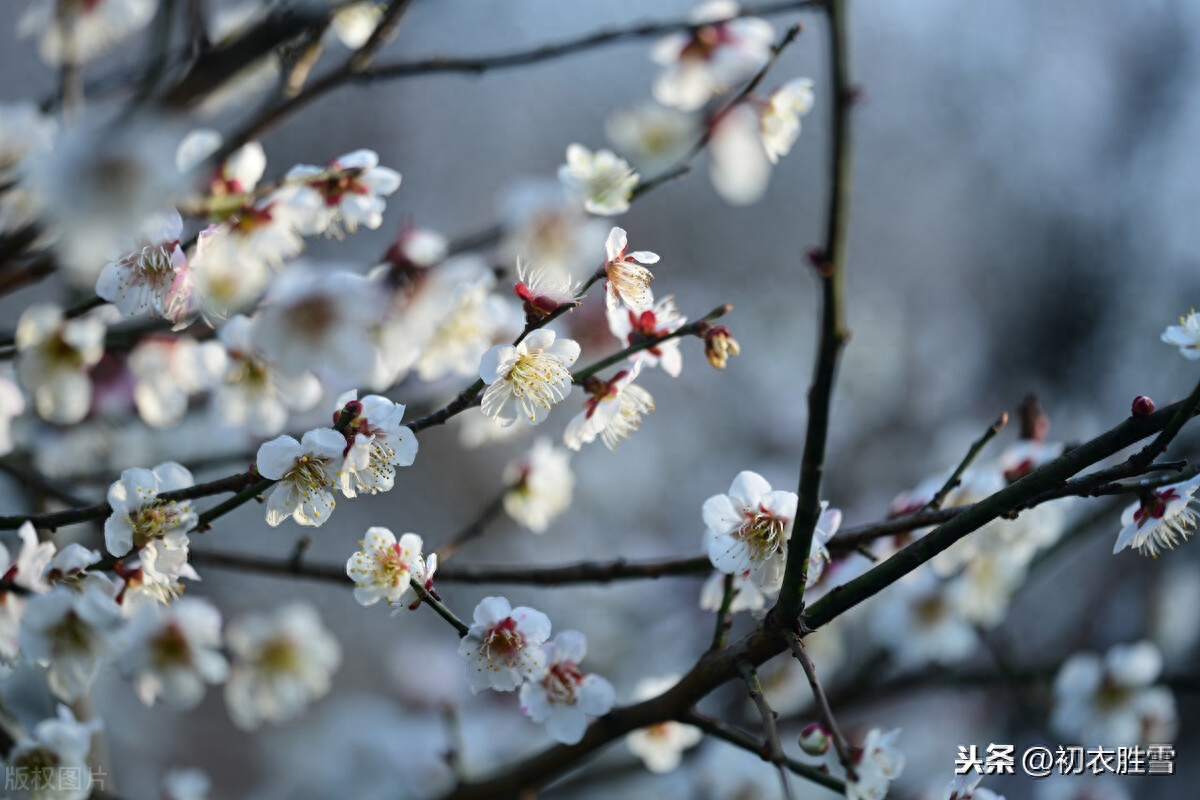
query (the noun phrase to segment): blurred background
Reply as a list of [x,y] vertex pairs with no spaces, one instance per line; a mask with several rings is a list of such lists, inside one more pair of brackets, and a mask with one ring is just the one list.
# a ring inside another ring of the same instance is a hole
[[[986,3],[921,0],[900,4],[858,0],[852,4],[852,71],[862,97],[855,110],[855,177],[848,274],[850,341],[836,391],[824,495],[851,525],[883,519],[894,496],[954,464],[993,418],[1035,392],[1051,421],[1053,441],[1081,441],[1121,421],[1139,393],[1163,405],[1187,396],[1197,371],[1157,337],[1195,304],[1199,291],[1200,137],[1200,4],[1104,0]],[[827,170],[828,80],[822,15],[794,12],[771,17],[778,32],[798,19],[807,26],[763,83],[768,90],[795,76],[814,79],[817,104],[760,203],[732,209],[714,193],[701,155],[690,174],[650,194],[617,220],[635,248],[660,253],[654,287],[692,319],[725,302],[742,352],[722,373],[708,367],[698,340],[686,340],[680,378],[652,370],[641,381],[658,404],[639,432],[613,452],[591,444],[571,461],[577,478],[573,506],[538,536],[502,516],[455,558],[463,564],[554,564],[590,559],[669,557],[702,553],[700,506],[748,468],[785,490],[797,485],[818,309],[817,282],[803,254],[823,239]],[[295,723],[246,734],[231,726],[217,690],[187,716],[142,707],[119,676],[102,677],[95,704],[106,722],[114,787],[124,797],[151,797],[167,766],[199,766],[214,777],[214,797],[415,797],[447,778],[440,754],[453,745],[469,774],[483,776],[549,744],[544,731],[521,714],[514,694],[469,695],[451,631],[428,611],[391,618],[380,608],[362,609],[344,587],[203,567],[196,594],[216,601],[227,618],[301,598],[316,603],[345,654],[333,692]],[[503,194],[523,179],[552,179],[569,143],[606,148],[605,120],[648,99],[657,68],[643,39],[483,76],[432,76],[343,88],[323,98],[264,139],[270,176],[366,146],[404,175],[380,229],[310,246],[308,257],[366,270],[406,221],[457,237],[496,224]],[[1010,667],[1044,672],[1075,652],[1153,637],[1165,653],[1167,676],[1194,675],[1197,616],[1195,544],[1155,561],[1112,552],[1120,505],[1036,569],[992,638]],[[421,434],[419,456],[390,493],[342,504],[328,526],[267,528],[259,506],[245,506],[192,544],[195,549],[287,557],[303,534],[312,533],[311,563],[342,565],[370,524],[419,533],[432,548],[472,521],[502,488],[502,467],[544,434],[557,439],[571,413],[560,409],[546,424],[509,443],[465,451],[455,424]],[[952,776],[958,744],[1065,744],[1046,727],[1050,696],[1047,680],[861,692],[845,684],[868,665],[875,649],[854,613],[822,659],[844,723],[856,741],[871,727],[900,728],[907,766],[891,797],[935,797]],[[711,639],[713,614],[697,607],[702,578],[666,578],[601,586],[543,589],[440,584],[444,601],[464,617],[487,594],[502,594],[588,636],[587,669],[607,676],[627,703],[639,677],[685,672]],[[503,53],[636,21],[681,18],[691,3],[416,0],[382,59]],[[620,742],[545,794],[549,797],[776,797],[779,787],[771,768],[718,742],[705,742],[671,775],[650,776]],[[1198,752],[1194,694],[1178,689],[1178,776],[1120,778],[1121,788],[1138,800],[1188,797]],[[0,102],[40,97],[56,85],[31,43],[0,32]],[[170,456],[172,443],[130,435],[109,454],[112,469]],[[443,403],[469,382],[451,379],[393,394],[414,409]],[[730,685],[705,706],[757,731],[753,710]],[[3,299],[6,329],[33,298],[64,297],[53,279]],[[596,296],[563,327],[585,342],[583,364],[606,352],[582,335],[601,300]],[[1034,781],[1019,775],[984,782],[1010,798],[1035,797]],[[784,726],[787,744],[812,716],[801,687]],[[758,794],[735,794],[714,777],[745,774]],[[89,71],[116,69],[129,52],[100,59]],[[994,657],[983,647],[965,666],[987,670]],[[834,796],[804,784],[798,797]],[[326,417],[326,405],[288,430]],[[216,118],[218,128],[235,124],[237,112]]]

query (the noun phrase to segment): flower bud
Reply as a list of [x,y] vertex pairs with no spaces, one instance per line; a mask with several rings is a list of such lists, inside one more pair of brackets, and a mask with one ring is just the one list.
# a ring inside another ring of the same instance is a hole
[[821,722],[815,722],[810,724],[803,729],[799,738],[800,747],[809,755],[818,756],[823,755],[830,750],[831,740],[829,731]]
[[729,356],[740,355],[740,347],[738,343],[732,336],[728,328],[722,325],[710,326],[704,335],[705,345],[705,354],[708,361],[715,369],[725,369]]
[[1155,410],[1155,403],[1149,396],[1139,395],[1133,399],[1131,411],[1133,417],[1146,417],[1151,415]]

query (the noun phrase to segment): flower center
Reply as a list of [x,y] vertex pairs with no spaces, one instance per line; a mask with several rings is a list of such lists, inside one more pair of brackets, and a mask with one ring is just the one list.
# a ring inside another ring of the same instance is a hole
[[511,617],[507,617],[489,630],[488,634],[484,640],[482,650],[489,662],[496,658],[506,661],[513,661],[525,646],[525,638],[517,629],[517,622]]
[[48,636],[53,642],[53,653],[55,657],[68,657],[80,652],[86,652],[90,650],[90,628],[73,610],[69,610],[64,616],[61,621],[47,630]]
[[555,358],[539,353],[523,353],[518,358],[505,379],[511,383],[513,392],[518,397],[528,397],[545,408],[550,408],[559,398],[558,393],[552,391],[553,387],[569,386],[571,379],[570,372]]
[[776,517],[760,506],[756,512],[747,511],[745,521],[735,534],[748,544],[756,560],[762,560],[783,551],[785,543],[786,520]]
[[574,705],[577,701],[576,689],[583,682],[584,676],[574,662],[563,661],[553,665],[542,682],[551,703],[556,704]]
[[155,638],[151,646],[151,651],[154,663],[161,668],[190,663],[190,649],[188,641],[182,630],[176,624],[171,623]]
[[265,644],[260,652],[258,661],[260,668],[266,671],[278,674],[283,674],[298,671],[300,664],[300,654],[294,643],[289,638],[278,638],[269,641]]
[[60,328],[49,336],[41,345],[41,351],[44,358],[54,369],[69,370],[78,370],[84,366],[84,360],[81,352],[64,338],[64,329]]
[[282,480],[291,482],[305,494],[319,493],[329,485],[326,474],[325,465],[329,459],[319,458],[310,454],[306,454],[297,459],[293,467],[284,475]]
[[134,548],[140,549],[179,525],[183,510],[178,508],[174,501],[163,503],[159,501],[153,501],[148,505],[139,509],[131,510],[126,519],[133,533]]

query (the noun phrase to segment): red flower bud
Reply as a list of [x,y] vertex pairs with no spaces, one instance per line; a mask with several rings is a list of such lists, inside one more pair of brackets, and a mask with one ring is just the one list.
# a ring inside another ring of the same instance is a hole
[[1143,395],[1139,395],[1133,399],[1131,411],[1133,417],[1146,417],[1152,414],[1155,410],[1155,403],[1150,397]]

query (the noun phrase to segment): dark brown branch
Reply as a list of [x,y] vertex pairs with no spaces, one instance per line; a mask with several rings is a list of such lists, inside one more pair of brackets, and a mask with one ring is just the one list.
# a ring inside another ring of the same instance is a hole
[[[693,711],[681,715],[678,721],[695,726],[709,735],[754,754],[765,760],[766,743],[722,721]],[[845,794],[845,783],[831,776],[820,768],[785,757],[785,765],[789,770],[798,775],[841,794]]]
[[808,419],[798,492],[799,497],[783,586],[772,613],[779,615],[786,625],[794,624],[802,609],[812,538],[821,513],[820,502],[831,403],[840,355],[849,335],[845,319],[844,289],[852,179],[851,112],[854,99],[850,76],[848,44],[848,10],[846,0],[829,0],[825,5],[829,35],[828,53],[832,100],[827,225],[824,245],[816,261],[822,292],[822,319],[812,382],[808,395]]
[[725,647],[732,627],[732,619],[731,608],[736,592],[733,585],[734,577],[731,573],[723,576],[723,587],[722,600],[718,610],[714,628],[714,633],[710,649],[715,650]]
[[741,664],[739,671],[740,675],[747,688],[749,695],[759,712],[763,722],[765,740],[764,744],[768,760],[778,768],[784,797],[790,800],[793,796],[786,772],[788,758],[783,749],[777,725],[777,716],[765,697],[756,670],[747,664]]
[[839,760],[851,780],[857,780],[850,746],[837,723],[826,694],[817,676],[815,667],[805,648],[800,636],[788,635],[787,642],[806,675],[823,720],[830,733]]

